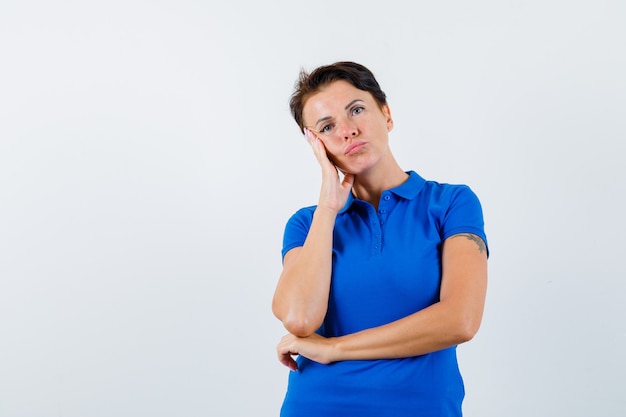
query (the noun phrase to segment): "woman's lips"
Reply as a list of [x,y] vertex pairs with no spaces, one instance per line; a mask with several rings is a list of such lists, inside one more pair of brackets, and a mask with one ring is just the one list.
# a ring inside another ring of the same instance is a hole
[[347,156],[356,153],[360,149],[367,143],[363,142],[356,142],[351,144],[345,149],[344,154],[345,155]]

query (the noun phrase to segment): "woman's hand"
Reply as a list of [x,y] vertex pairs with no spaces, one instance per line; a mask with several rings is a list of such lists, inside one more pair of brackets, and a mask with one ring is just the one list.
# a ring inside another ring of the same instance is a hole
[[309,130],[305,129],[305,137],[312,149],[316,158],[322,169],[322,185],[318,207],[328,208],[336,212],[340,211],[344,206],[351,191],[355,176],[353,174],[345,173],[342,181],[339,175],[338,169],[329,158],[324,143]]
[[299,355],[319,363],[326,364],[336,361],[333,358],[334,346],[332,338],[325,338],[315,333],[310,336],[302,338],[289,334],[283,337],[277,347],[278,360],[293,371],[298,369],[297,363],[292,356]]

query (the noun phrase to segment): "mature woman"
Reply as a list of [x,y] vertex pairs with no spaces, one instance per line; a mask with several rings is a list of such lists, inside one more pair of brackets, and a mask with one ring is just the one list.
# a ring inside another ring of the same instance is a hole
[[302,72],[290,102],[292,113],[321,167],[322,182],[318,205],[300,209],[288,220],[283,241],[283,268],[273,299],[273,312],[288,331],[277,347],[278,359],[291,370],[287,392],[281,412],[281,416],[376,416],[460,416],[464,390],[456,359],[456,346],[473,338],[481,323],[487,284],[487,251],[481,206],[476,196],[467,186],[445,184],[425,180],[415,172],[401,169],[390,150],[388,134],[393,129],[393,121],[386,97],[372,73],[361,65],[349,61],[316,68],[312,73]]

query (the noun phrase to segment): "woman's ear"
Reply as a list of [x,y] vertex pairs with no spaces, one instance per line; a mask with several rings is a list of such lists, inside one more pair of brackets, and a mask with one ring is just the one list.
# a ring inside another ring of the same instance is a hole
[[388,132],[389,132],[393,129],[394,125],[393,118],[392,118],[390,109],[387,103],[382,107],[382,111],[386,119],[386,123]]

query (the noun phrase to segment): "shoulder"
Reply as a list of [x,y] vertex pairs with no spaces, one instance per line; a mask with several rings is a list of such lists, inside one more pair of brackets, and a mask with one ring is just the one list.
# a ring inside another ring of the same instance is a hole
[[413,186],[417,191],[417,195],[420,201],[429,205],[439,206],[452,204],[456,200],[474,200],[478,203],[478,198],[475,192],[466,184],[441,182],[433,180],[428,180],[424,179],[412,171],[410,173]]
[[313,216],[316,206],[311,206],[307,207],[304,207],[296,211],[288,220],[284,230],[282,256],[284,257],[288,251],[296,247],[302,246],[304,243],[312,222]]
[[457,184],[441,183],[433,181],[428,181],[425,188],[427,190],[426,197],[429,207],[433,208],[444,216],[448,216],[453,212],[459,213],[478,212],[482,211],[481,203],[476,193],[467,184]]
[[314,213],[317,207],[318,206],[309,206],[300,208],[296,212],[292,214],[288,220],[287,224],[296,223],[311,223]]
[[486,241],[484,230],[484,222],[481,203],[476,193],[467,184],[447,183],[424,179],[420,190],[415,199],[417,213],[427,213],[429,219],[434,222],[442,238],[444,239],[458,233],[469,233],[477,235]]
[[411,192],[427,190],[446,191],[468,188],[467,184],[443,182],[424,178],[416,172],[412,170],[406,172],[409,176],[406,181],[395,189],[398,192],[402,194],[408,194]]
[[302,235],[306,236],[311,225],[313,218],[314,213],[317,206],[310,206],[301,208],[291,215],[287,221],[285,227],[285,236],[295,236]]
[[424,188],[429,191],[430,195],[434,198],[438,198],[443,199],[447,198],[452,199],[459,195],[476,195],[467,184],[456,184],[439,182],[431,180],[427,180],[425,184]]

